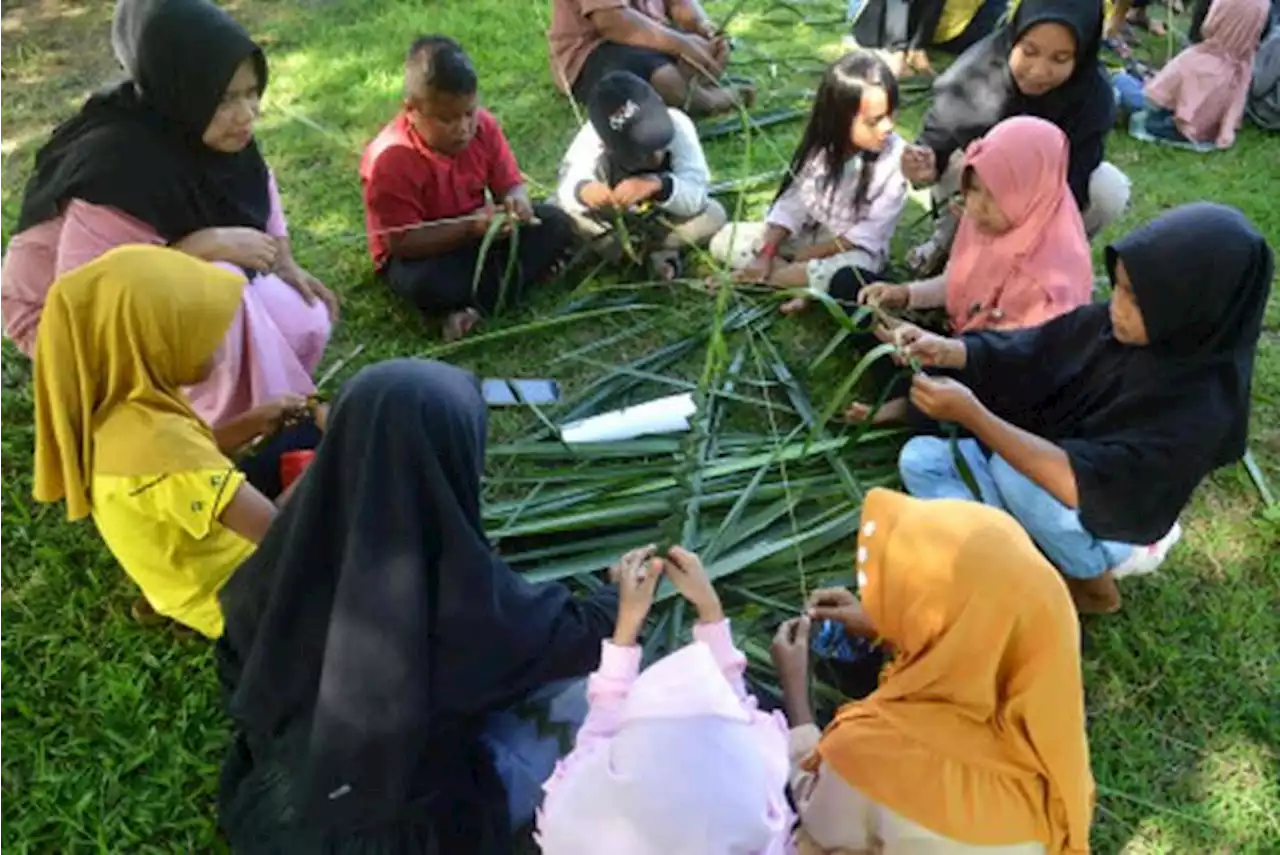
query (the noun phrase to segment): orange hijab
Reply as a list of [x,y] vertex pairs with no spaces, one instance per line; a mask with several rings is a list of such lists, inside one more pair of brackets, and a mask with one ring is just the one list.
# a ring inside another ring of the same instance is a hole
[[1012,227],[1005,234],[987,235],[978,229],[971,218],[962,215],[946,272],[947,312],[954,334],[985,329],[1019,329],[1039,325],[1091,301],[1093,276],[1091,253],[1083,221],[1068,184],[1069,142],[1063,131],[1044,119],[1019,115],[1001,122],[967,148],[963,164],[977,173]]
[[879,488],[867,494],[857,556],[862,602],[869,618],[897,653],[875,693],[841,708],[819,742],[818,754],[837,774],[874,801],[939,834],[972,845],[1004,845],[1040,840],[1051,853],[1087,853],[1094,794],[1086,734],[1077,616],[1063,581],[1014,519],[1001,510],[971,502],[948,500],[925,501]]

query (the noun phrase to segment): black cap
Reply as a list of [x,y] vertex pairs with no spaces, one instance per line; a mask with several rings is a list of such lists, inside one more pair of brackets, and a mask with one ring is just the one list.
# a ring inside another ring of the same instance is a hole
[[610,154],[624,162],[640,162],[670,145],[675,133],[674,125],[666,105],[651,85],[633,73],[625,71],[614,71],[601,78],[592,91],[588,105],[588,113],[591,123]]

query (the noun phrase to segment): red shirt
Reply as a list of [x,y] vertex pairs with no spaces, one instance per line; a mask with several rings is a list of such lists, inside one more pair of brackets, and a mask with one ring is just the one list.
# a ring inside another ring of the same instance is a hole
[[386,236],[389,230],[424,222],[470,214],[485,204],[485,189],[499,199],[522,182],[518,165],[497,120],[487,110],[479,109],[476,116],[476,133],[469,145],[455,156],[446,156],[429,148],[403,112],[385,126],[365,151],[360,166],[369,247],[376,267],[381,270],[390,257]]

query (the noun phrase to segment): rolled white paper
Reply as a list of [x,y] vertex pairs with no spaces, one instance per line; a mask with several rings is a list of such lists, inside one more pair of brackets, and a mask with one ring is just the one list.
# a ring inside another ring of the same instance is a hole
[[561,429],[561,439],[567,443],[580,443],[621,441],[648,435],[656,435],[687,431],[690,427],[689,419],[697,410],[691,394],[686,393],[661,398],[626,408],[605,413],[565,425]]

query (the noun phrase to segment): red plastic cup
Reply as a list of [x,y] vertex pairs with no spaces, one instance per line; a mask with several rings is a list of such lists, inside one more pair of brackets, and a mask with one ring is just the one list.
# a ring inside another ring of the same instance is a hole
[[295,450],[282,453],[280,457],[279,466],[282,489],[287,490],[302,474],[315,458],[315,452],[311,450]]

